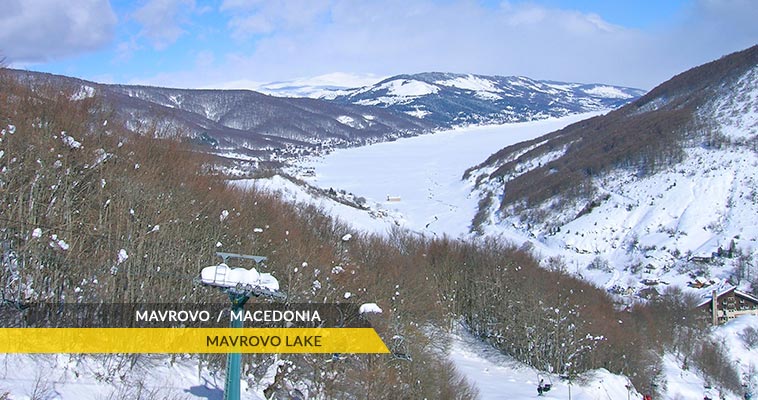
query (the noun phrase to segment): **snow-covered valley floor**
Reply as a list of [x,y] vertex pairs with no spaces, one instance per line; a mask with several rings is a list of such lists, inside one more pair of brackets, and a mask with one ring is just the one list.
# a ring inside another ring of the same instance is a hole
[[300,176],[309,184],[327,189],[343,190],[365,198],[368,204],[390,218],[378,219],[373,223],[356,223],[356,228],[381,232],[386,230],[388,225],[396,224],[414,231],[432,235],[460,236],[468,233],[479,199],[471,193],[472,187],[461,180],[466,169],[485,160],[488,156],[506,146],[537,137],[599,113],[576,114],[562,118],[494,126],[482,126],[463,128],[361,147],[337,150],[323,157],[308,158],[299,164],[299,171],[314,171],[310,176]]

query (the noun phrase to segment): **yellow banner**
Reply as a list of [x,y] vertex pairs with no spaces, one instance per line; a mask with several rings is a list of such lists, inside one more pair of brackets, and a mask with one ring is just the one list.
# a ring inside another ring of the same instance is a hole
[[0,328],[0,353],[390,353],[373,328],[99,328]]

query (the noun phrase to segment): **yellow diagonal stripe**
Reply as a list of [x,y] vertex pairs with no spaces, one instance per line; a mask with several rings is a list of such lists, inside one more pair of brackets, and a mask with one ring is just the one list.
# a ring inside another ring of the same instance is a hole
[[369,328],[148,328],[0,328],[0,353],[390,353],[374,329]]

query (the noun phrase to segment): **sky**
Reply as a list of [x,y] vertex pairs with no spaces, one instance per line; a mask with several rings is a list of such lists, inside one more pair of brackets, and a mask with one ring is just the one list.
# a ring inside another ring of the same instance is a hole
[[60,74],[105,83],[141,84],[188,88],[254,88],[261,84],[322,76],[319,82],[359,86],[396,74],[434,71],[527,77],[538,79],[588,83],[604,83],[648,89],[689,68],[758,43],[758,0],[545,0],[521,1],[471,0],[119,0],[0,0],[0,53],[10,67]]

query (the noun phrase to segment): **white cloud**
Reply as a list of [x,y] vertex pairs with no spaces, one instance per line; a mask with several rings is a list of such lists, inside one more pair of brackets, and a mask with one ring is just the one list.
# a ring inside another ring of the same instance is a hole
[[212,68],[215,60],[215,56],[212,51],[203,50],[198,52],[195,56],[195,65],[201,68]]
[[264,34],[272,32],[274,29],[274,24],[263,15],[251,15],[243,17],[235,17],[228,23],[233,33],[231,35],[239,39],[243,39],[254,34]]
[[128,40],[119,43],[116,47],[116,61],[121,62],[130,60],[136,51],[140,50],[141,46],[137,42],[136,38],[133,37]]
[[582,82],[599,82],[649,88],[691,67],[758,43],[758,26],[752,19],[758,12],[758,2],[751,0],[699,0],[667,25],[641,30],[611,24],[597,14],[547,7],[532,3],[504,3],[494,10],[471,1],[442,1],[419,0],[411,2],[398,0],[358,2],[351,0],[316,1],[298,0],[266,1],[225,0],[218,10],[227,18],[228,33],[241,44],[253,43],[244,50],[216,57],[213,62],[141,80],[156,83],[161,79],[172,79],[167,84],[178,86],[207,86],[221,82],[247,81],[264,82],[319,75],[338,71],[371,72],[382,76],[427,71],[439,71],[507,75],[526,75],[534,78]]
[[113,10],[107,0],[82,0],[72,3],[55,0],[3,0],[2,5],[3,10],[0,14],[0,53],[13,62],[38,62],[51,60],[95,50],[108,44],[112,40],[117,19]]
[[261,0],[224,0],[221,5],[220,8],[221,11],[231,11],[248,10],[253,9],[257,7],[265,1]]
[[152,44],[155,49],[160,50],[164,49],[175,42],[183,35],[187,33],[181,26],[190,21],[190,15],[193,11],[195,7],[195,0],[151,0],[134,12],[133,18],[143,26],[140,35],[146,37]]
[[653,86],[670,78],[674,75],[696,66],[736,51],[742,50],[758,44],[758,26],[755,22],[755,17],[758,13],[758,2],[751,0],[697,0],[680,17],[678,23],[664,29],[659,29],[646,35],[628,57],[633,60],[630,66],[619,71],[620,74],[632,74],[646,80],[649,86]]
[[[297,29],[278,28],[274,33],[258,41],[254,53],[229,55],[242,70],[253,71],[259,76],[272,77],[285,71],[291,76],[307,76],[339,71],[372,71],[381,75],[434,70],[498,74],[518,74],[551,79],[594,80],[601,68],[612,70],[623,62],[623,50],[632,45],[640,33],[609,24],[596,15],[552,9],[533,5],[509,5],[493,11],[472,2],[408,2],[404,1],[372,2],[337,1],[329,8],[329,23],[295,24]],[[259,13],[269,15],[261,8],[255,8]],[[584,65],[593,67],[582,72]],[[600,79],[609,78],[610,73]]]
[[285,0],[269,1],[247,0],[225,0],[221,5],[220,10],[231,15],[228,26],[233,37],[239,40],[243,40],[259,34],[268,34],[278,30],[287,31],[300,29],[308,27],[315,23],[323,14],[329,10],[329,0]]

